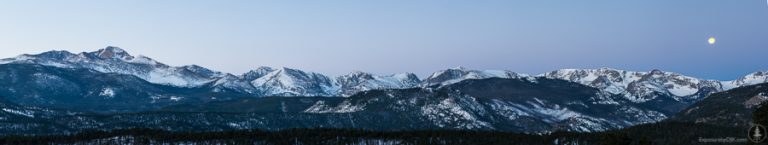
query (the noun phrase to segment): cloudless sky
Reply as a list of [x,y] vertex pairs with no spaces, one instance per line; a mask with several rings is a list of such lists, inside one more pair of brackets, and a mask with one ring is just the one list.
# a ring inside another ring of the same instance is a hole
[[[173,66],[194,64],[229,73],[240,74],[259,66],[288,67],[327,74],[334,76],[357,70],[380,74],[403,72],[414,72],[422,76],[438,70],[460,66],[476,69],[497,69],[533,74],[564,68],[594,68],[607,67],[639,71],[658,69],[709,79],[731,80],[752,72],[768,69],[768,2],[764,0],[599,0],[582,1],[562,0],[473,0],[366,0],[362,1],[342,0],[281,0],[269,1],[247,0],[51,0],[5,0],[0,3],[0,59],[26,53],[35,54],[50,50],[67,50],[73,52],[93,51],[108,46],[118,46],[135,55],[144,55]],[[718,38],[716,44],[708,45],[706,39],[711,36]]]

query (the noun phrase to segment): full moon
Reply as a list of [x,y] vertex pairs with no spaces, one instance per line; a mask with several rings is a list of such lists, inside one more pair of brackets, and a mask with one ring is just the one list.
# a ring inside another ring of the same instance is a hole
[[713,37],[709,37],[708,40],[707,40],[710,45],[714,44],[716,41],[717,40]]

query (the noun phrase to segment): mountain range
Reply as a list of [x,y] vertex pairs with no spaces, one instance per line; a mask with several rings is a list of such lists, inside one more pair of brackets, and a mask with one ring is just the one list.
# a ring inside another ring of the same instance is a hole
[[0,94],[3,110],[0,120],[3,129],[12,133],[32,133],[43,130],[55,132],[73,132],[85,129],[114,129],[144,126],[174,130],[187,130],[203,128],[211,130],[260,128],[275,129],[306,127],[360,128],[384,130],[433,129],[463,129],[500,130],[533,133],[540,133],[561,130],[590,132],[627,127],[638,124],[656,122],[669,118],[716,93],[767,82],[768,72],[755,72],[734,80],[727,81],[707,80],[659,70],[644,72],[627,71],[609,68],[589,69],[561,69],[537,75],[530,75],[501,70],[475,70],[459,67],[438,71],[421,80],[413,73],[378,75],[357,71],[335,77],[289,68],[260,67],[240,75],[220,72],[195,65],[181,66],[170,66],[144,56],[134,56],[122,49],[112,46],[92,52],[73,53],[65,51],[51,51],[33,55],[27,54],[0,60]]

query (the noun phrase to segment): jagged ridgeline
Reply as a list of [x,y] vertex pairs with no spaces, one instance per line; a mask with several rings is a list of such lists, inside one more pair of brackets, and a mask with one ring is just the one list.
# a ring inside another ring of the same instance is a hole
[[[562,69],[534,76],[499,70],[472,70],[460,67],[439,71],[422,79],[411,73],[376,75],[358,71],[335,77],[296,69],[263,67],[238,75],[220,72],[194,65],[176,67],[167,65],[144,56],[134,56],[117,47],[109,47],[93,52],[72,53],[65,51],[53,51],[31,55],[27,54],[0,60],[0,96],[4,101],[0,121],[3,134],[52,134],[71,133],[92,129],[107,130],[140,127],[173,131],[210,131],[252,129],[274,130],[290,128],[352,128],[376,130],[412,130],[435,129],[486,130],[528,133],[545,133],[557,131],[591,132],[623,128],[639,124],[657,122],[675,115],[692,104],[706,104],[708,96],[722,96],[723,91],[765,82],[768,73],[757,72],[732,81],[705,80],[665,71],[635,72],[607,68],[593,69]],[[733,117],[751,116],[742,114]],[[739,99],[726,99],[733,102]]]

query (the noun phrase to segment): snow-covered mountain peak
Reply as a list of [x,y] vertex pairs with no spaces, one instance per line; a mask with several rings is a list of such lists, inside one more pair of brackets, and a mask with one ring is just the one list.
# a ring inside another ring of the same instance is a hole
[[74,54],[66,51],[50,51],[34,55],[24,55],[14,58],[2,59],[0,62],[5,63],[36,64],[55,67],[68,68],[84,68],[105,73],[114,73],[132,75],[143,79],[151,83],[184,87],[197,87],[212,81],[222,74],[199,66],[194,66],[172,67],[158,62],[150,58],[142,56],[136,57],[132,56],[126,51],[120,48],[111,46],[92,52],[83,52],[78,54]]
[[276,70],[276,69],[270,67],[262,66],[261,66],[257,68],[257,69],[249,71],[241,75],[240,77],[246,80],[247,80],[251,81],[261,77]]
[[444,76],[455,75],[459,75],[471,72],[472,71],[474,71],[461,66],[456,67],[452,68],[451,68],[444,70],[439,71],[434,73],[427,78],[434,78]]
[[449,69],[458,70],[469,70],[469,69],[463,66],[457,66]]
[[280,75],[297,78],[304,77],[311,77],[311,75],[322,75],[317,73],[311,72],[307,72],[297,69],[290,68],[286,67],[281,67],[271,73],[274,73]]
[[653,75],[665,75],[666,73],[665,72],[658,69],[654,69],[650,71],[650,74]]
[[421,86],[425,87],[437,85],[442,86],[459,82],[463,80],[469,79],[473,79],[498,78],[513,78],[528,77],[528,75],[523,75],[509,71],[503,70],[474,70],[468,69],[461,67],[457,68],[453,68],[440,71],[434,73],[428,77],[423,80]]
[[348,74],[343,76],[345,76],[351,78],[356,78],[368,80],[370,79],[374,79],[374,75],[370,73],[363,72],[358,70],[356,70],[351,72]]
[[182,67],[194,73],[195,74],[200,75],[204,77],[211,78],[216,77],[220,77],[224,76],[224,73],[219,72],[208,69],[207,68],[196,65],[187,65]]
[[726,90],[738,87],[751,85],[768,82],[768,71],[756,71],[758,72],[751,73],[735,80],[729,81],[723,81],[723,89]]
[[337,77],[336,80],[340,85],[341,89],[341,96],[350,96],[356,93],[368,90],[381,89],[395,89],[410,88],[415,87],[421,82],[415,74],[409,73],[401,73],[383,76],[374,75],[372,74],[359,71],[353,71],[351,73]]
[[134,58],[132,55],[131,55],[126,51],[118,47],[110,46],[107,47],[91,53],[103,59],[113,59],[130,60]]
[[73,57],[75,54],[72,53],[64,50],[55,50],[51,51],[45,52],[39,54],[33,55],[25,54],[19,57],[33,57],[49,59],[65,59],[71,57]]
[[759,71],[747,75],[741,78],[737,79],[736,83],[737,82],[739,82],[741,84],[755,84],[765,82],[768,78],[768,71]]
[[[158,62],[157,61],[150,58],[142,55],[139,55],[134,58],[129,60],[125,60],[125,62],[137,64],[144,64],[152,66],[161,67],[168,67],[168,66],[162,63]],[[81,53],[81,55],[86,55],[83,53]]]
[[416,74],[407,72],[402,72],[404,73],[400,73],[392,74],[391,76],[398,79],[403,80],[410,80],[421,81]]
[[300,70],[282,67],[252,81],[250,82],[254,87],[263,91],[265,95],[294,96],[298,96],[302,95],[309,96],[330,96],[338,94],[339,86],[335,81],[324,75],[312,72],[305,72]]
[[605,77],[604,79],[610,80],[609,84],[610,83],[627,84],[632,81],[640,79],[645,73],[628,71],[621,70],[610,68],[601,68],[597,69],[562,69],[549,72],[537,75],[541,77],[554,78],[566,80],[583,84],[590,84],[601,76]]
[[[530,75],[520,74],[505,70],[475,70],[460,66],[435,72],[426,78],[422,80],[412,73],[401,73],[389,75],[377,75],[360,71],[354,71],[344,75],[332,78],[321,74],[288,68],[259,67],[236,77],[195,65],[175,67],[166,65],[150,58],[140,55],[134,56],[119,47],[110,46],[91,52],[71,53],[67,51],[50,51],[38,54],[26,54],[12,58],[0,59],[0,64],[10,63],[33,64],[65,68],[84,68],[106,73],[116,73],[136,76],[152,83],[182,87],[200,87],[207,84],[212,84],[218,88],[248,92],[252,95],[264,95],[311,96],[315,95],[324,96],[347,96],[362,91],[376,89],[388,89],[442,86],[470,79],[501,78],[523,78],[534,81]],[[562,69],[537,75],[543,77],[561,79],[594,87],[600,89],[608,94],[621,95],[638,102],[642,102],[654,99],[658,96],[673,96],[674,100],[696,99],[709,93],[742,86],[768,82],[768,72],[756,72],[732,81],[715,81],[699,79],[656,69],[645,72],[628,71],[606,67],[594,69]]]
[[612,94],[620,94],[635,102],[644,102],[654,99],[661,94],[669,94],[675,100],[695,100],[701,97],[720,90],[720,84],[715,81],[703,80],[691,77],[681,75],[676,73],[666,72],[656,69],[646,72],[639,72],[629,71],[607,68],[599,69],[563,69],[545,73],[539,76],[570,81],[579,83],[597,88]]
[[442,70],[434,73],[425,79],[436,78],[442,77],[457,76],[462,74],[466,71],[462,71],[463,67],[462,69],[452,68],[450,69]]
[[263,72],[270,72],[275,70],[274,68],[265,66],[260,66],[256,69],[252,71]]

